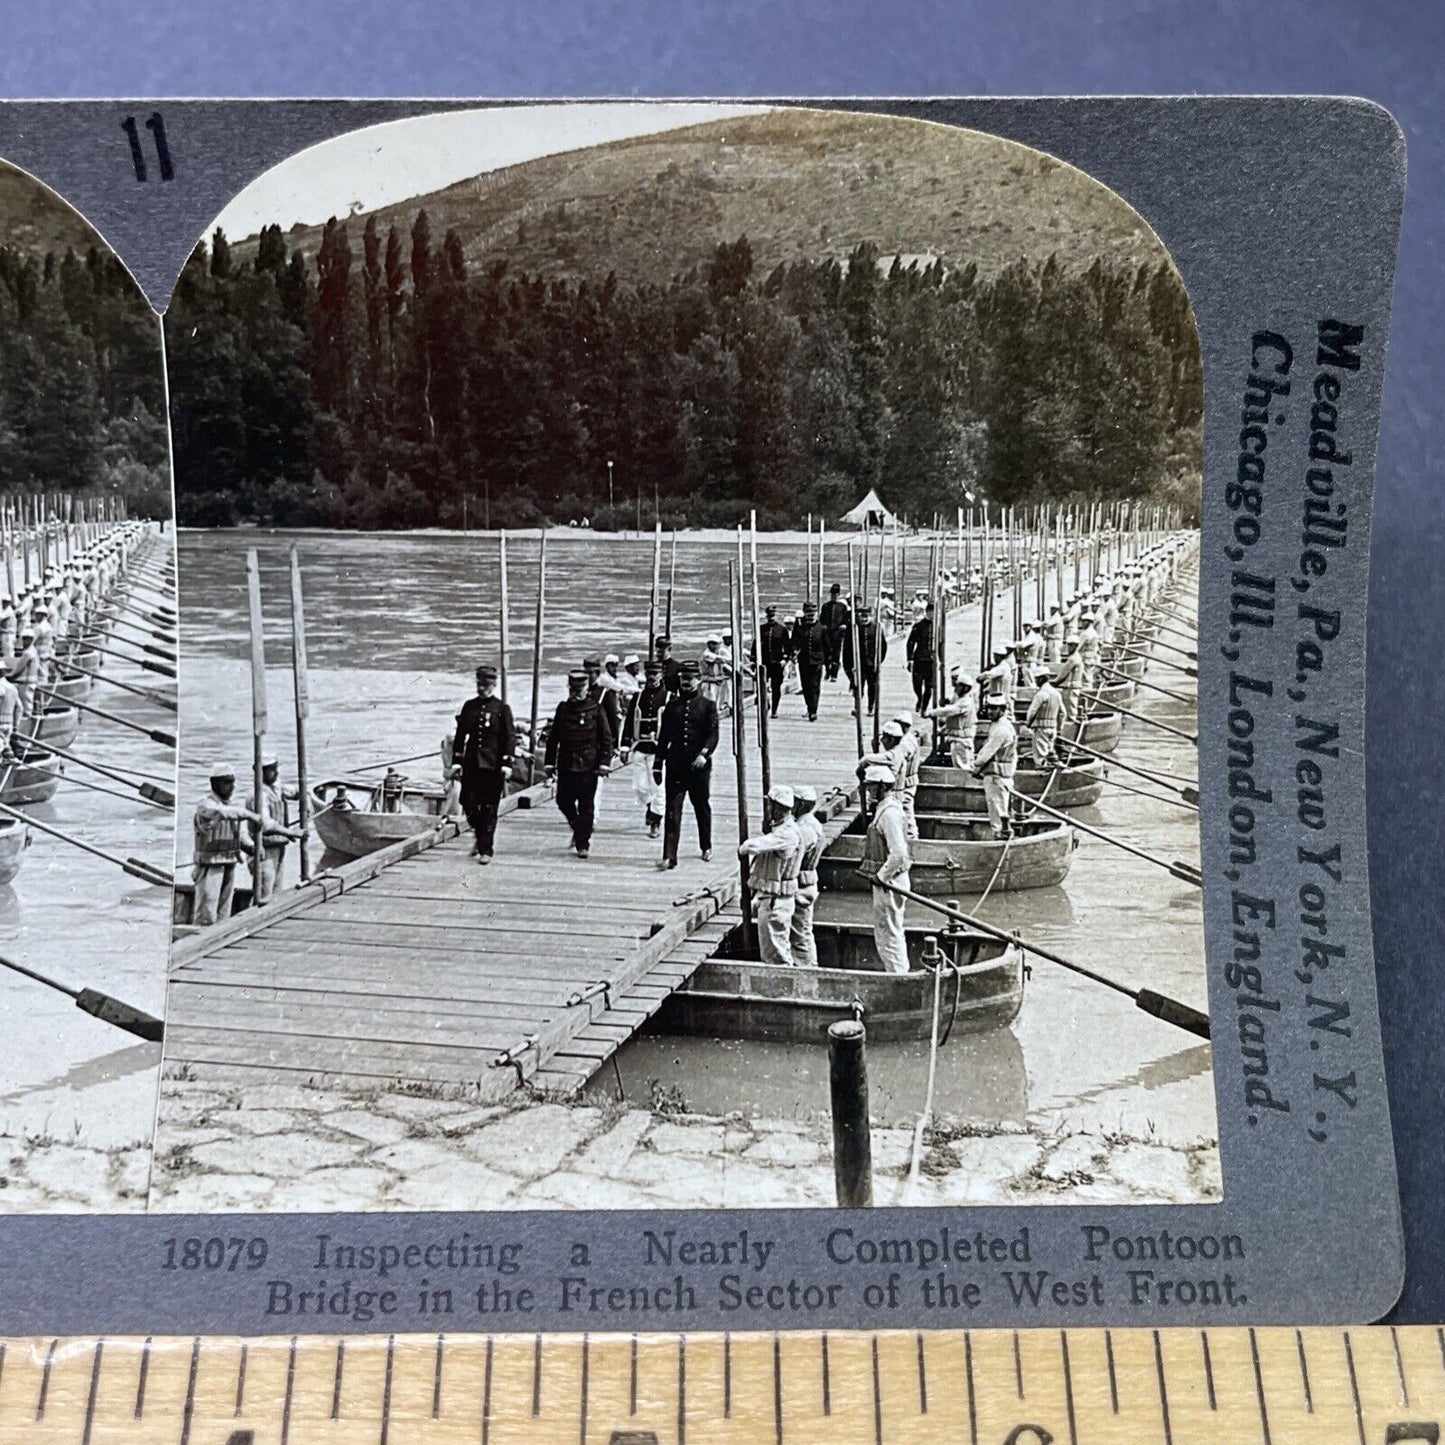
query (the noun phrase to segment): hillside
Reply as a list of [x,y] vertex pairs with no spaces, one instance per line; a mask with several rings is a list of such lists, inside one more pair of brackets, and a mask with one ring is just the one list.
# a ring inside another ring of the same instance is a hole
[[40,254],[48,250],[62,252],[68,247],[81,251],[101,241],[80,215],[25,173],[0,162],[0,245],[14,246]]
[[[760,270],[799,257],[845,256],[857,241],[872,240],[884,254],[935,255],[952,267],[973,262],[988,276],[1020,257],[1042,259],[1051,254],[1085,265],[1098,253],[1131,261],[1159,259],[1162,248],[1144,225],[1115,194],[1047,156],[993,137],[936,125],[845,112],[778,110],[542,158],[485,174],[375,212],[380,226],[408,230],[419,208],[429,211],[434,238],[454,228],[473,267],[503,260],[519,270],[572,278],[615,272],[625,282],[661,281],[707,260],[718,242],[747,234]],[[288,247],[315,253],[322,228],[295,226],[287,237]],[[353,239],[365,225],[365,214],[349,219]]]

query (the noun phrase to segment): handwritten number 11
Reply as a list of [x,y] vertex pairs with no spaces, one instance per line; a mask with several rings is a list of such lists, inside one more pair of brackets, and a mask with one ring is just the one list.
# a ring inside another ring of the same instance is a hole
[[[161,115],[157,110],[145,122],[145,128],[151,132],[154,141],[161,182],[174,180],[175,172]],[[136,180],[140,182],[148,181],[148,168],[136,119],[133,115],[120,123],[128,138]]]

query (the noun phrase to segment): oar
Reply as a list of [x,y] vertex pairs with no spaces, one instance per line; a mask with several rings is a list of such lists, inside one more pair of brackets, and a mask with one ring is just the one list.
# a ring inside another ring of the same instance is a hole
[[178,676],[174,667],[110,649],[92,643],[85,646],[82,651],[96,651],[106,656],[114,657],[128,663],[173,679]]
[[[1192,662],[1198,662],[1198,655],[1196,651],[1178,647],[1157,638],[1152,638],[1147,640],[1149,649],[1158,648],[1186,659]],[[1142,656],[1149,660],[1153,660],[1150,652],[1136,643],[1123,643],[1125,648],[1129,650],[1136,655]]]
[[1134,683],[1183,704],[1193,704],[1197,699],[1177,692],[1141,678],[1134,678],[1100,662],[1099,670],[1117,679]]
[[1104,755],[1077,741],[1068,744],[1074,750],[1079,751],[1110,766],[1115,766],[1177,793],[1187,803],[1197,805],[1199,798],[1198,786],[1189,781],[1182,783],[1168,777],[1122,761],[1116,754]]
[[169,888],[174,885],[171,877],[142,860],[133,857],[123,859],[4,803],[0,801],[0,811],[29,826],[36,828],[69,844],[113,864],[129,875],[158,886]]
[[132,604],[120,598],[111,598],[96,606],[92,617],[109,617],[118,611],[129,612],[144,619],[152,620],[164,625],[176,625],[177,614],[169,609],[155,607],[149,604],[143,605]]
[[134,789],[143,796],[166,807],[175,807],[175,796],[169,789],[158,785],[164,781],[153,775],[138,772],[134,775],[146,780],[140,783],[106,766],[87,760],[56,746],[43,742],[36,745],[40,749]]
[[[48,769],[35,769],[65,782],[129,802],[137,801],[131,795],[76,777]],[[140,799],[149,806],[171,811],[174,806],[164,804],[141,793]]]
[[394,759],[360,767],[345,770],[346,776],[364,776],[404,763],[426,760],[436,756],[436,750],[432,749],[420,754]]
[[962,924],[1008,944],[1012,944],[1132,999],[1136,1007],[1149,1014],[1204,1039],[1211,1037],[1209,1016],[1184,1003],[1146,988],[1134,989],[1050,950],[1039,946],[962,911],[889,882],[874,877],[869,879],[871,885],[883,888]]
[[1200,811],[1198,806],[1176,797],[1163,795],[1125,782],[1116,778],[1106,776],[1101,780],[1106,786],[1162,804],[1174,806],[1188,810],[1196,814]]
[[178,640],[174,631],[168,631],[156,626],[145,626],[120,617],[113,617],[107,620],[107,626],[123,628],[128,631],[176,647]]
[[1196,746],[1198,742],[1198,736],[1145,714],[1140,713],[1116,703],[1104,700],[1096,693],[1092,699],[1095,706],[1104,710],[1116,712],[1128,717],[1136,719],[1156,728],[1179,737]]
[[1017,795],[1031,809],[1041,811],[1083,832],[1165,870],[1175,877],[1202,889],[1202,875],[1196,867],[1180,860],[1165,860],[1110,835],[1050,806],[1039,799]]
[[[161,703],[173,711],[178,711],[178,705],[144,689],[138,688],[92,670],[81,667],[72,661],[62,660],[61,665],[68,673],[84,676],[94,681],[108,682],[124,690],[133,690],[142,695]],[[142,668],[175,679],[176,671],[145,661],[130,659]]]
[[[1128,657],[1144,659],[1147,663],[1155,663],[1192,678],[1198,678],[1198,668],[1176,661],[1172,658],[1163,656],[1132,647],[1126,644],[1116,644],[1116,653]],[[1180,655],[1189,656],[1181,650]]]
[[113,1025],[149,1042],[159,1043],[163,1041],[163,1025],[162,1021],[107,994],[89,988],[77,990],[0,955],[0,965],[56,991],[71,997],[80,1009],[102,1021]]
[[[1197,644],[1197,628],[1192,631],[1188,631],[1172,627],[1156,618],[1147,621],[1142,625],[1152,627],[1172,636],[1178,637],[1184,641]],[[1161,644],[1167,646],[1170,644]]]
[[[178,702],[158,692],[98,673],[91,672],[62,661],[61,666],[72,674],[85,676],[93,680],[106,682],[116,687],[172,712],[178,712]],[[43,691],[62,702],[67,701],[53,685]]]
[[[70,700],[65,705],[92,714],[142,734],[161,745],[173,749],[176,745],[176,738],[175,734],[146,726],[88,703]],[[37,739],[38,744],[44,746],[43,739]]]

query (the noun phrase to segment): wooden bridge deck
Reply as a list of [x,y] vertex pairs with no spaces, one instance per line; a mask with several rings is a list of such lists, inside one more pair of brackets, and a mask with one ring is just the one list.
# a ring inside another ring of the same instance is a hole
[[[725,722],[713,776],[714,845],[712,862],[701,861],[690,809],[685,808],[678,868],[659,872],[660,842],[648,839],[627,769],[603,783],[591,859],[580,861],[569,851],[567,825],[551,801],[513,809],[499,821],[497,859],[485,869],[469,856],[470,834],[451,835],[422,847],[413,841],[354,862],[265,910],[180,941],[173,948],[166,1025],[166,1065],[196,1077],[299,1082],[382,1088],[402,1082],[465,1086],[484,1099],[502,1096],[524,1080],[549,1089],[575,1089],[629,1037],[715,946],[723,908],[735,917],[739,883],[735,768]],[[823,795],[854,788],[855,730],[849,694],[841,679],[826,685],[818,723],[808,724],[800,695],[785,696],[770,739],[774,780],[812,784]],[[913,702],[900,633],[883,668],[883,715]],[[757,828],[759,785],[754,718],[750,712],[748,769],[752,827]],[[493,1066],[499,1052],[520,1050],[519,1067]]]

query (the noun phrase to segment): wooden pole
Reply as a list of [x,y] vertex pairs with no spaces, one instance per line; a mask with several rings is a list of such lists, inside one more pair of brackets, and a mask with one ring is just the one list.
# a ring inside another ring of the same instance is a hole
[[824,570],[824,555],[826,528],[826,519],[820,516],[819,527],[817,565],[817,591],[814,599],[821,609],[825,587]]
[[546,548],[547,536],[545,526],[540,535],[536,608],[535,613],[529,743],[530,756],[528,782],[533,785],[538,781],[537,758],[540,700],[541,665],[545,614],[546,568]]
[[873,1202],[865,1028],[861,1022],[850,1019],[831,1024],[828,1031],[829,1071],[836,1198],[839,1208],[871,1207]]
[[299,823],[303,834],[299,847],[300,878],[304,883],[311,877],[308,840],[306,835],[310,814],[306,729],[309,712],[309,680],[301,573],[297,550],[294,545],[290,548],[293,682],[296,727],[297,784],[299,799]]
[[649,659],[655,658],[657,637],[656,625],[660,583],[661,555],[662,539],[660,521],[654,528],[654,550],[652,584],[648,624],[649,645],[648,654]]
[[671,540],[669,564],[669,576],[666,599],[664,635],[671,638],[673,626],[673,612],[677,550],[677,533],[674,527]]
[[763,798],[771,791],[771,772],[769,730],[769,696],[761,643],[761,613],[759,601],[756,520],[756,511],[750,513],[750,572],[752,607],[752,624],[756,670],[756,698],[758,722],[758,741],[760,753],[760,777]]
[[857,606],[860,596],[856,589],[857,575],[853,543],[851,538],[848,544],[849,620],[852,663],[851,685],[853,696],[853,710],[856,726],[856,740],[857,755],[860,760],[865,753],[861,685],[861,643],[857,612]]
[[[731,726],[735,762],[739,845],[749,837],[749,809],[747,779],[744,674],[740,658],[735,651],[731,683],[733,698]],[[751,957],[757,945],[754,920],[752,914],[748,859],[740,857],[742,932],[745,954]],[[729,559],[729,617],[735,644],[740,650],[743,609],[742,604],[741,555],[737,560]],[[741,553],[741,539],[739,533],[739,549]]]
[[503,703],[508,702],[508,657],[510,640],[509,625],[509,578],[505,531],[500,531],[499,537],[499,695]]
[[[263,763],[264,739],[267,727],[267,708],[265,670],[264,629],[261,601],[258,552],[253,548],[248,550],[246,559],[249,607],[251,656],[253,760],[253,806],[256,813],[262,813]],[[254,872],[253,887],[259,887],[264,855],[264,832],[259,826],[254,829]]]

